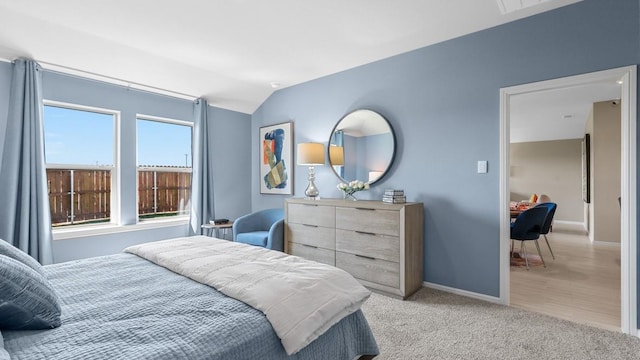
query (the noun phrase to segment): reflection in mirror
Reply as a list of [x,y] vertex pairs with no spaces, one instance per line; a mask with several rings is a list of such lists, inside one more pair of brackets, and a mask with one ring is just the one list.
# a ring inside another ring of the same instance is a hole
[[345,182],[356,180],[367,181],[372,184],[381,179],[389,169],[393,161],[395,153],[395,136],[391,127],[387,120],[379,114],[371,110],[361,109],[349,113],[340,120],[333,129],[329,143],[328,152],[328,157],[333,170],[340,179]]

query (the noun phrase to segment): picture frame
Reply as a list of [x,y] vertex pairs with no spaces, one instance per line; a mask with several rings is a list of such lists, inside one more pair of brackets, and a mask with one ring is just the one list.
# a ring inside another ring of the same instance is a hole
[[285,122],[259,128],[259,168],[260,194],[293,195],[293,183],[294,165],[292,161],[293,157],[293,122]]
[[585,134],[583,139],[581,149],[582,147],[582,198],[585,203],[590,203],[590,140],[590,134]]

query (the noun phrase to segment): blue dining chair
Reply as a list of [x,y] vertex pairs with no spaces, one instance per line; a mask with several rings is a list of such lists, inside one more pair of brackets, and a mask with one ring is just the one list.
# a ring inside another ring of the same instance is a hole
[[512,240],[511,249],[511,254],[513,254],[514,240],[517,240],[521,241],[521,251],[524,253],[524,257],[527,270],[529,270],[529,267],[526,250],[525,241],[534,241],[539,255],[542,261],[544,267],[547,267],[541,253],[538,241],[546,217],[547,211],[547,207],[534,207],[520,213],[516,218],[514,222],[511,223],[510,236]]
[[547,213],[543,225],[539,234],[543,235],[546,243],[554,260],[555,260],[555,257],[549,243],[548,239],[546,235],[549,233],[553,219],[555,213],[557,208],[557,204],[552,202],[542,203],[537,205],[536,207],[542,207],[547,209]]

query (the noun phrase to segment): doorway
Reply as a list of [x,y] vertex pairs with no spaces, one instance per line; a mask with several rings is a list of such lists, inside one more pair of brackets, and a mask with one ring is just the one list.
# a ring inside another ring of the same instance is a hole
[[637,113],[636,66],[620,68],[505,88],[501,89],[500,104],[500,212],[501,216],[500,235],[500,299],[503,304],[510,305],[510,264],[509,260],[510,242],[510,218],[508,208],[510,197],[509,181],[510,117],[510,105],[513,96],[531,93],[586,85],[615,79],[621,84],[621,129],[622,156],[621,171],[621,244],[620,248],[621,282],[621,332],[637,336],[637,259],[636,255],[637,245],[637,225],[635,220],[637,212],[636,185],[637,170],[636,157],[637,140],[636,129]]

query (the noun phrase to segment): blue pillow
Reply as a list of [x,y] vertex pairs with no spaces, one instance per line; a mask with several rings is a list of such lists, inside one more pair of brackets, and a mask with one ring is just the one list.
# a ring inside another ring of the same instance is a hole
[[60,318],[61,312],[58,298],[49,281],[43,276],[25,264],[4,255],[0,255],[0,329],[23,330],[48,329],[60,326],[61,322]]
[[46,273],[42,265],[36,260],[32,257],[16,247],[9,243],[4,240],[0,239],[0,255],[4,255],[11,258],[16,260],[28,266],[42,275],[46,277]]

